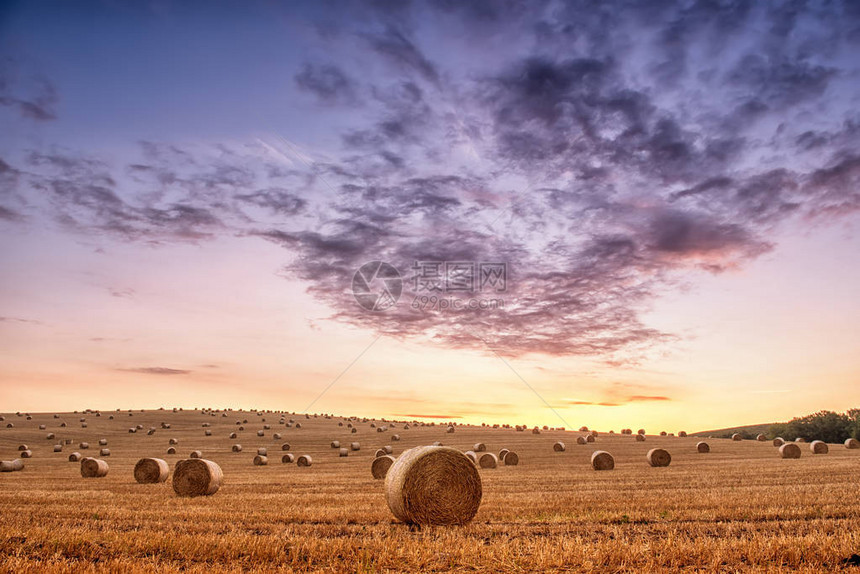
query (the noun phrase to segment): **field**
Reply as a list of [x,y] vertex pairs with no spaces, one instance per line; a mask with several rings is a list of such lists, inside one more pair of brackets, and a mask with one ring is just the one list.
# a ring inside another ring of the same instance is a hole
[[[9,413],[0,427],[0,460],[16,458],[18,445],[26,442],[34,453],[22,472],[0,473],[0,570],[7,572],[242,572],[253,571],[388,572],[703,571],[819,572],[854,568],[849,558],[860,550],[860,452],[832,444],[828,455],[812,455],[806,444],[800,460],[781,460],[771,443],[710,439],[711,453],[697,454],[695,438],[650,436],[640,444],[628,436],[600,434],[594,444],[576,445],[577,432],[545,431],[538,435],[503,428],[461,427],[447,435],[444,426],[398,427],[383,433],[361,422],[355,435],[332,419],[285,415],[303,424],[301,428],[284,428],[277,415],[230,411],[227,417],[167,410],[94,414],[32,414],[32,421]],[[376,448],[390,443],[398,454],[406,448],[438,441],[465,451],[480,440],[494,453],[505,446],[521,455],[519,466],[481,470],[484,498],[475,520],[467,526],[411,528],[394,520],[383,496],[383,482],[371,478],[370,467]],[[138,458],[156,455],[172,464],[196,449],[223,467],[225,482],[216,495],[189,499],[176,497],[170,484],[139,485],[131,474]],[[78,464],[66,461],[70,451],[96,457],[99,438],[108,438],[110,473],[102,479],[82,479]],[[614,471],[594,472],[588,462],[595,449],[609,450],[617,459]],[[667,468],[649,468],[644,455],[656,445],[670,451],[673,463]],[[279,462],[284,441],[295,455],[311,454],[315,463],[309,469]],[[361,450],[341,459],[328,443],[360,441]],[[251,461],[260,445],[269,448],[269,466],[253,466]],[[55,454],[46,433],[74,441]],[[168,438],[178,438],[177,455],[167,455]],[[147,436],[146,430],[163,422],[172,426]],[[552,452],[556,439],[566,442],[566,452]],[[255,436],[265,423],[272,426],[262,438]],[[242,453],[229,452],[237,441],[245,447]],[[132,435],[127,429],[139,423],[145,428]],[[204,436],[204,422],[211,423],[212,436]],[[90,442],[89,451],[76,448],[81,440]],[[236,421],[245,419],[245,431],[238,431]],[[391,442],[391,433],[399,433],[403,440]]]

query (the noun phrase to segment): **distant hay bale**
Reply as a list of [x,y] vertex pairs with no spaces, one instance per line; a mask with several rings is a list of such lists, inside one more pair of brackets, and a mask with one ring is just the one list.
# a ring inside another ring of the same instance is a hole
[[514,466],[518,465],[519,459],[518,454],[512,451],[508,451],[505,455],[503,459],[505,466]]
[[90,457],[86,457],[81,460],[80,470],[82,478],[95,478],[107,476],[109,469],[107,462],[102,460]]
[[566,448],[565,444],[561,441],[557,441],[553,446],[553,450],[556,452],[563,452],[567,449]]
[[110,449],[106,448],[102,448],[101,450],[100,448],[100,456],[110,456],[111,453]]
[[500,460],[502,460],[503,461],[505,456],[510,450],[506,448],[502,448],[499,452],[498,456]]
[[449,435],[450,434],[455,432],[455,428],[453,426],[449,426],[446,431]]
[[797,437],[794,442],[799,443],[805,443],[807,442],[805,438],[803,437]]
[[845,448],[850,449],[856,449],[860,448],[860,441],[854,438],[849,438],[845,440],[844,444]]
[[264,466],[268,464],[268,460],[267,456],[258,454],[254,458],[252,463],[256,466]]
[[644,434],[637,433],[635,436],[635,441],[640,442],[644,442],[646,439]]
[[767,441],[767,437],[765,435],[760,433],[756,436],[756,440],[760,442],[764,442]]
[[468,523],[478,511],[482,495],[481,479],[476,467],[463,453],[448,447],[423,446],[410,449],[403,453],[389,469],[385,481],[386,500],[394,516],[402,522],[425,525],[447,525]]
[[801,457],[801,450],[799,446],[795,443],[787,442],[779,447],[779,453],[782,459],[797,459]]
[[684,431],[679,431],[678,433],[678,437],[681,438],[687,437],[687,433]]
[[595,436],[590,434],[585,437],[586,442],[591,443],[595,442],[596,438]]
[[829,448],[827,444],[820,440],[815,440],[810,443],[810,449],[813,454],[826,454],[829,452]]
[[169,445],[176,445],[178,444],[178,440],[175,438],[170,438],[169,441]]
[[223,473],[219,465],[211,461],[200,458],[180,460],[174,466],[172,485],[177,496],[191,497],[211,495],[217,492],[223,480]]
[[641,435],[645,435],[646,433],[645,429],[639,429],[637,432],[637,434]]
[[204,435],[207,436],[212,436],[212,431],[208,429],[207,428],[204,432]]
[[295,459],[294,455],[289,453],[288,454],[284,454],[281,458],[281,462],[284,463],[293,463]]
[[267,448],[263,447],[259,447],[257,450],[257,453],[258,455],[267,456]]
[[291,447],[289,443],[284,443],[283,445],[282,443],[281,449],[282,451],[286,451],[290,450]]
[[477,456],[475,452],[470,450],[471,451],[465,451],[464,453],[473,463],[477,464]]
[[172,455],[176,454],[176,448],[174,447],[169,447],[167,450],[167,454]]
[[280,440],[282,437],[283,436],[279,433],[274,433],[272,438],[275,440]]
[[[339,448],[339,457],[348,457],[349,454],[349,450],[347,448],[343,447],[344,448]],[[377,451],[378,453],[383,451]]]
[[532,430],[532,434],[541,434],[541,432],[539,428],[538,427],[534,427]]
[[301,467],[310,467],[313,463],[311,455],[300,455],[297,460],[297,465]]
[[39,426],[39,430],[46,430],[46,425],[44,424],[40,424]]
[[351,430],[352,435],[353,434],[357,433],[357,428],[353,427]]
[[382,450],[387,454],[393,454],[393,447],[389,445],[386,445],[382,447]]
[[89,449],[89,444],[86,442],[82,442],[80,443],[79,444],[79,448],[82,449]]
[[0,472],[14,472],[22,470],[24,467],[23,461],[20,459],[15,459],[7,461],[0,461]]
[[202,459],[202,452],[198,450],[195,450],[190,453],[189,458],[194,459]]
[[60,444],[58,444],[53,446],[53,452],[62,452],[63,448],[64,447]]
[[29,449],[28,445],[24,444],[20,445],[19,445],[17,450],[20,451],[24,451],[29,450]]
[[578,436],[576,439],[577,444],[581,445],[585,445],[587,442],[584,436]]
[[374,457],[379,457],[387,455],[386,451],[383,449],[378,449],[375,453]]
[[592,468],[597,471],[613,470],[615,465],[614,458],[609,452],[599,450],[592,453],[591,460]]
[[350,449],[353,451],[359,451],[361,447],[359,442],[351,442],[350,445]]
[[106,446],[108,443],[107,439],[105,438],[103,438],[98,441],[100,446]]
[[[392,441],[400,441],[401,439],[400,435],[399,434],[395,434],[391,436]],[[407,428],[409,427],[405,427],[403,428]]]
[[263,437],[265,434],[263,430],[258,430],[256,434],[257,434],[258,437]]
[[736,441],[741,441],[743,440],[743,436],[739,433],[735,433],[731,435],[731,440]]
[[481,468],[496,468],[498,465],[498,457],[493,453],[486,452],[481,454],[478,460],[478,463]]
[[374,479],[383,479],[387,476],[388,471],[395,461],[394,456],[386,455],[374,459],[371,464],[371,472]]
[[55,438],[55,434],[53,433],[48,433],[46,436],[46,440],[52,440]]
[[336,440],[330,443],[331,448],[335,449],[340,448],[340,442]]
[[671,456],[669,452],[663,449],[658,448],[654,448],[649,450],[646,456],[648,463],[653,467],[668,467],[671,461]]
[[136,464],[133,471],[134,477],[137,483],[144,484],[153,484],[165,482],[169,474],[169,466],[167,462],[162,459],[154,458],[142,458]]
[[137,432],[137,429],[132,427],[128,429],[128,433],[133,434]]
[[659,434],[664,437],[667,436],[667,432],[665,431],[661,431]]
[[710,452],[710,448],[708,443],[703,441],[701,441],[697,443],[697,452],[700,453],[708,453]]
[[781,447],[784,443],[785,445],[785,440],[781,437],[777,437],[773,439],[772,443],[774,447]]
[[483,443],[476,443],[472,449],[476,452],[485,452],[487,449],[486,445]]
[[79,452],[73,452],[69,454],[68,459],[69,462],[78,462],[81,460],[82,456]]
[[231,451],[237,453],[242,451],[243,449],[242,445],[240,444],[233,444],[231,448]]

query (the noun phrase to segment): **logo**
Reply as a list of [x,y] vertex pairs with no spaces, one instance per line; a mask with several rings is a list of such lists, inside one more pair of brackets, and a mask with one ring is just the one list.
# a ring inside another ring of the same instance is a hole
[[353,277],[352,286],[353,295],[360,306],[368,311],[379,312],[384,311],[394,306],[400,298],[402,291],[402,279],[397,269],[387,263],[380,261],[374,261],[363,264],[356,272]]

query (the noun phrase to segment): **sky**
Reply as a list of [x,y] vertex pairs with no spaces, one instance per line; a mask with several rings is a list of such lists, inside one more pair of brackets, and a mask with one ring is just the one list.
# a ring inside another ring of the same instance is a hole
[[778,421],[812,412],[860,407],[860,236],[860,6],[855,2],[453,2],[4,2],[0,8],[0,411],[191,407],[278,409],[380,417],[678,432]]

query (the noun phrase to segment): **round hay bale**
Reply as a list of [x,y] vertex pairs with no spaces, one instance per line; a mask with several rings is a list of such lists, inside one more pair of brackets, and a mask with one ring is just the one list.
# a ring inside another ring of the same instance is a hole
[[351,430],[352,435],[353,434],[357,433],[357,428],[353,427]]
[[598,450],[593,452],[591,458],[591,464],[593,469],[597,471],[613,470],[615,465],[614,458],[609,452]]
[[107,476],[109,469],[107,462],[102,460],[90,457],[86,457],[81,460],[80,470],[82,478],[95,478]]
[[844,444],[845,448],[850,449],[860,449],[860,441],[854,438],[849,438],[845,440]]
[[586,442],[591,443],[595,442],[596,439],[594,435],[590,434],[585,437]]
[[339,449],[339,457],[348,457],[349,453],[349,451],[348,449],[344,447]]
[[235,444],[231,446],[231,451],[237,453],[242,451],[243,449],[242,445],[240,444]]
[[534,427],[532,430],[532,434],[541,434],[541,432],[539,428],[538,427]]
[[477,464],[477,456],[475,452],[473,451],[465,451],[464,453],[473,463]]
[[499,452],[498,456],[500,460],[502,460],[503,461],[505,456],[509,451],[510,453],[509,449],[505,448],[502,448]]
[[801,450],[799,446],[795,443],[787,442],[779,447],[779,453],[781,458],[786,459],[797,459],[801,457]]
[[293,463],[295,459],[294,455],[289,453],[288,454],[284,454],[281,458],[282,463]]
[[285,443],[281,445],[281,450],[284,451],[289,451],[291,447],[289,443]]
[[371,464],[371,472],[374,479],[383,479],[387,476],[388,471],[395,461],[394,456],[386,455],[374,459]]
[[236,439],[238,436],[236,432],[231,432],[228,438],[232,439]]
[[474,464],[462,453],[450,447],[423,446],[407,450],[390,467],[385,480],[386,501],[395,517],[405,523],[447,525],[468,523],[478,511],[482,495],[481,478]]
[[672,459],[670,453],[664,449],[654,448],[649,450],[646,456],[648,463],[653,467],[668,467]]
[[827,444],[820,440],[815,440],[810,443],[810,449],[813,454],[826,454],[829,452],[829,448]]
[[257,453],[258,455],[267,456],[267,448],[263,447],[259,447],[257,450]]
[[697,452],[700,453],[708,453],[710,452],[710,448],[708,443],[703,441],[701,441],[697,443]]
[[82,457],[80,453],[78,452],[73,452],[69,454],[68,459],[69,462],[78,462],[80,461]]
[[385,451],[386,454],[393,454],[393,447],[389,445],[386,445],[382,447],[382,450]]
[[62,452],[63,448],[64,447],[60,444],[58,444],[53,446],[53,452]]
[[646,433],[645,429],[638,429],[637,434],[641,435],[645,435]]
[[175,438],[170,438],[169,441],[169,445],[176,445],[178,444],[178,440]]
[[55,438],[55,434],[53,433],[49,433],[46,435],[46,439],[48,440],[52,440]]
[[767,437],[763,434],[762,435],[761,433],[756,436],[756,440],[760,442],[765,442],[767,441]]
[[[400,441],[401,439],[400,435],[399,434],[395,434],[391,436],[392,441]],[[409,427],[404,427],[407,428]]]
[[279,433],[274,433],[273,435],[273,439],[276,440],[280,440],[282,437],[283,436]]
[[180,496],[191,497],[207,495],[211,495],[218,491],[223,480],[223,473],[219,465],[211,461],[200,458],[179,460],[174,467],[172,485],[176,494]]
[[678,437],[680,438],[687,437],[687,433],[684,431],[679,431],[678,433]]
[[0,472],[13,472],[22,470],[24,467],[23,461],[19,459],[16,459],[8,461],[0,461]]
[[141,484],[152,484],[164,482],[167,480],[169,473],[169,466],[167,462],[162,459],[154,458],[142,458],[136,464],[134,468],[133,474],[136,481]]
[[360,443],[358,442],[352,442],[350,445],[350,449],[353,451],[359,451],[360,449]]
[[785,445],[785,440],[781,437],[777,437],[773,439],[772,443],[774,447],[781,447],[784,443]]
[[340,442],[336,440],[330,443],[331,448],[336,449],[336,448],[340,448]]
[[23,451],[29,450],[29,449],[28,445],[24,444],[20,445],[19,445],[17,450],[20,452]]
[[128,433],[133,434],[137,432],[137,429],[132,427],[128,429]]
[[638,442],[645,442],[646,439],[644,434],[637,433],[635,436],[635,440]]
[[[553,450],[556,452],[563,452],[567,449],[564,443],[560,441],[557,441],[553,446]],[[502,455],[499,456],[503,459]]]
[[106,446],[108,443],[107,439],[105,438],[103,438],[99,440],[99,445],[102,446]]
[[731,435],[731,440],[736,441],[741,441],[743,440],[743,436],[739,433],[735,433]]
[[388,454],[384,449],[378,449],[375,453],[375,455],[374,456],[378,458],[379,457],[384,456]]
[[252,463],[256,466],[263,466],[268,464],[268,460],[267,456],[258,454],[254,458]]
[[799,443],[805,443],[808,441],[803,437],[797,437],[794,442]]
[[110,450],[111,449],[103,448],[101,449],[100,450],[100,456],[110,456],[111,453]]
[[493,453],[486,452],[481,454],[478,460],[478,465],[482,468],[496,468],[498,465],[498,457]]
[[175,447],[169,447],[167,450],[167,454],[172,455],[176,454],[176,452],[177,452]]
[[80,443],[79,444],[79,448],[82,449],[89,449],[89,444],[86,442],[82,442]]
[[453,426],[449,426],[446,432],[449,434],[451,434],[455,432],[455,428]]
[[577,444],[581,445],[585,445],[587,441],[586,441],[585,437],[581,436],[578,436],[576,440]]
[[512,451],[510,451],[505,454],[503,461],[506,466],[514,466],[518,465],[519,459],[518,454]]
[[485,444],[483,443],[476,443],[473,448],[474,452],[486,452],[487,448]]
[[21,458],[31,458],[32,456],[32,451],[29,449],[23,451],[22,452],[21,450],[19,454]]
[[297,465],[301,467],[310,467],[313,463],[311,455],[300,455],[297,460]]
[[202,452],[198,450],[195,450],[190,453],[189,458],[194,459],[202,459]]
[[258,430],[256,434],[257,434],[258,437],[263,437],[265,433],[264,432],[263,430]]

